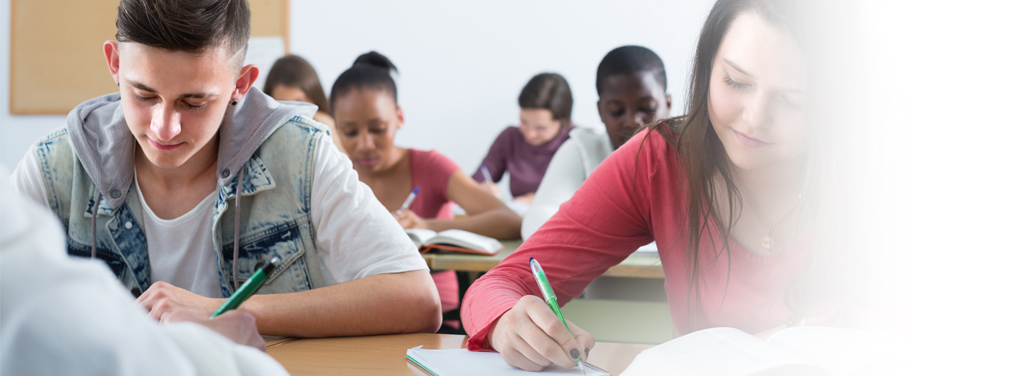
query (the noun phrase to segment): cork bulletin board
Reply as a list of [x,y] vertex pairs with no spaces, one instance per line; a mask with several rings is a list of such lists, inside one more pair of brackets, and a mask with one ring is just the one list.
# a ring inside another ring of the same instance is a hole
[[[114,39],[118,0],[11,0],[10,81],[10,113],[17,115],[66,114],[76,105],[88,99],[116,91],[116,87],[107,70],[102,50],[103,41]],[[252,37],[282,37],[288,51],[288,0],[249,0],[252,16]]]

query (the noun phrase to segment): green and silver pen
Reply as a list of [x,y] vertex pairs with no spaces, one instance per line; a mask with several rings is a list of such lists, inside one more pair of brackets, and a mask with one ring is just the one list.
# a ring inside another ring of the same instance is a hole
[[271,261],[261,268],[260,268],[227,299],[223,305],[214,312],[211,319],[230,310],[237,309],[241,304],[255,293],[263,284],[266,280],[273,272],[277,264],[281,261],[279,257],[274,257]]
[[[556,297],[550,284],[541,266],[538,261],[531,257],[529,260],[531,271],[541,290],[544,300],[562,322],[568,331],[572,334],[571,330],[568,326],[559,308]],[[577,359],[576,361],[584,375],[586,375],[582,361],[583,360]]]

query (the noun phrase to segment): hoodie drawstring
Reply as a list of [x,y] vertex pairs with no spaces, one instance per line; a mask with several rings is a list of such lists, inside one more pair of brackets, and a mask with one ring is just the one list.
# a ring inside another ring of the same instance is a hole
[[239,286],[238,269],[239,245],[240,209],[240,204],[242,177],[245,169],[244,166],[239,170],[236,185],[235,209],[234,222],[234,237],[232,270],[233,268],[233,280],[235,289],[237,290]]
[[97,192],[96,197],[93,203],[93,207],[91,220],[92,242],[91,255],[90,259],[95,259],[97,251],[96,228],[96,222],[97,212],[101,196],[100,192]]

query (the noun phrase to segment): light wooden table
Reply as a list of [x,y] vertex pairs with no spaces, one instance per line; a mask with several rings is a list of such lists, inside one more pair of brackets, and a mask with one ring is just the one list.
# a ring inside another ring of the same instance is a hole
[[[428,253],[422,255],[431,270],[451,270],[473,272],[486,272],[496,266],[522,244],[521,240],[502,242],[506,249],[493,256],[457,253],[451,254],[438,254]],[[658,254],[653,252],[638,252],[629,256],[619,264],[608,269],[602,276],[621,277],[652,278],[664,278],[664,272]]]
[[268,348],[272,346],[294,341],[298,340],[298,338],[284,337],[268,336],[264,336],[265,343]]
[[[403,334],[396,335],[339,338],[307,339],[276,341],[272,344],[268,341],[267,353],[283,365],[290,374],[308,376],[329,375],[429,375],[405,358],[406,350],[421,345],[426,349],[450,349],[465,348],[467,337],[460,335],[430,334]],[[599,342],[591,351],[589,362],[614,374],[620,374],[641,351],[653,345],[609,343]]]

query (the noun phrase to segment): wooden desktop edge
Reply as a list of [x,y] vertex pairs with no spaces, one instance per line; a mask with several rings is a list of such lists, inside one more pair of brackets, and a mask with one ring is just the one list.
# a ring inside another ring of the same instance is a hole
[[[311,376],[355,372],[371,371],[375,374],[389,375],[427,374],[404,357],[407,349],[422,345],[426,349],[451,349],[466,348],[466,337],[461,335],[451,335],[418,333],[359,337],[347,337],[312,339],[293,339],[268,346],[267,353],[276,359],[291,373]],[[641,351],[654,346],[649,344],[632,344],[608,342],[598,342],[591,352],[588,362],[617,375],[621,373]]]
[[[486,272],[496,266],[522,244],[521,240],[501,241],[506,249],[493,256],[466,254],[437,254],[427,253],[422,256],[431,270],[450,270],[476,272]],[[602,276],[619,277],[650,278],[664,278],[664,272],[657,253],[636,253],[629,256],[621,263],[608,269]]]
[[268,348],[285,344],[295,341],[299,340],[299,338],[285,337],[273,337],[271,338],[265,338],[266,347]]

